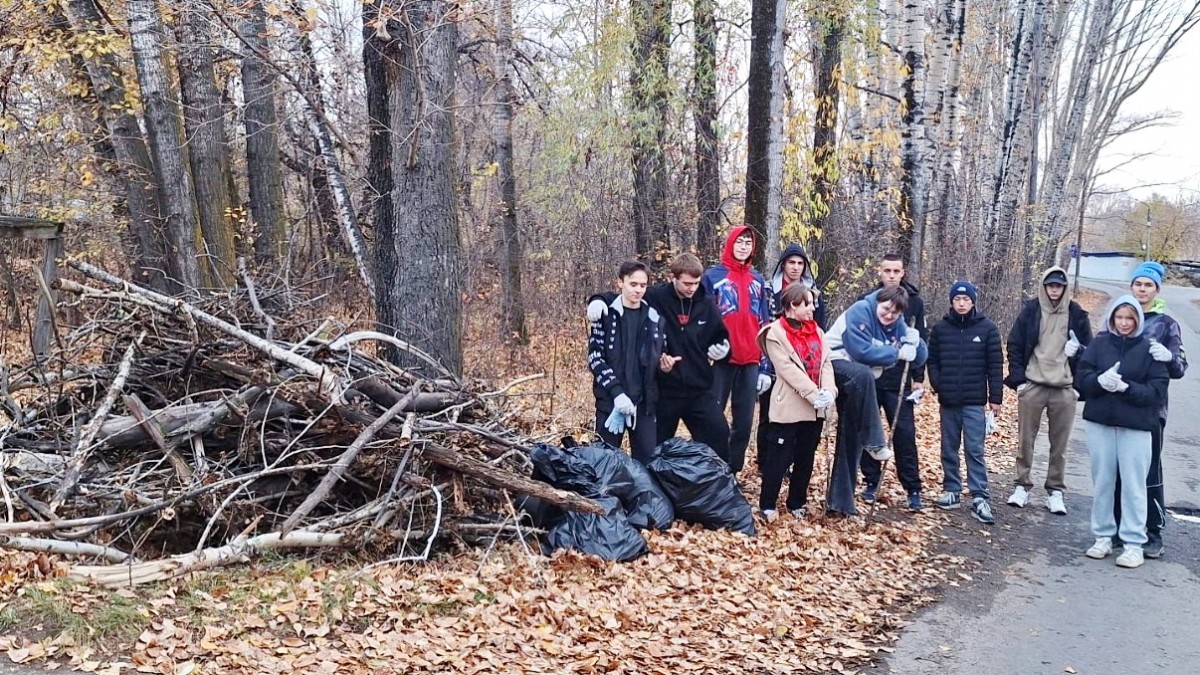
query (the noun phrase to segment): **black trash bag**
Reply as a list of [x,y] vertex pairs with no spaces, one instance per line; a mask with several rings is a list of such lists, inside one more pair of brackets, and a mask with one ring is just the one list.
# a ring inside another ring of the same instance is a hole
[[518,495],[513,500],[513,505],[516,511],[525,513],[529,516],[530,522],[534,527],[541,529],[549,529],[557,525],[565,514],[564,509],[533,495]]
[[543,541],[543,551],[547,556],[559,549],[573,549],[583,553],[596,555],[606,560],[626,562],[648,553],[649,548],[639,532],[629,523],[619,500],[614,497],[593,497],[608,510],[605,515],[577,512],[567,512],[559,523],[548,532]]
[[534,478],[548,483],[560,489],[569,490],[587,497],[616,496],[625,510],[629,524],[640,529],[668,529],[674,521],[674,510],[671,501],[644,466],[621,451],[608,445],[577,446],[567,449],[546,445],[538,445],[533,449]]
[[710,529],[728,529],[752,536],[756,534],[750,505],[742,494],[727,464],[707,445],[679,438],[671,438],[657,448],[657,457],[646,466],[675,505],[675,516],[687,522],[701,525]]

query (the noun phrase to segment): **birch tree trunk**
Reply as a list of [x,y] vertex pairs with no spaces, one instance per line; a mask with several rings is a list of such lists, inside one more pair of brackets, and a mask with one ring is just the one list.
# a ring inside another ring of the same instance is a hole
[[277,77],[263,57],[270,53],[266,13],[262,0],[251,0],[243,9],[244,15],[238,25],[238,34],[248,49],[241,62],[242,83],[245,106],[243,115],[246,133],[246,158],[251,218],[253,222],[253,243],[255,259],[261,266],[275,264],[282,258],[286,243],[282,164],[280,160],[277,100]]
[[630,85],[632,96],[632,159],[634,178],[633,216],[637,253],[640,259],[660,267],[662,262],[656,254],[660,250],[670,250],[670,237],[666,211],[667,179],[664,151],[669,104],[668,95],[670,84],[668,77],[670,14],[670,0],[632,0],[631,9],[634,38],[633,48],[634,64],[630,71]]
[[[942,0],[939,4],[939,43],[941,50],[938,60],[943,63],[936,68],[930,67],[930,82],[940,83],[935,98],[934,116],[937,122],[932,138],[936,145],[934,178],[931,182],[930,211],[932,222],[927,219],[926,228],[932,227],[937,250],[944,250],[950,239],[946,234],[951,227],[957,228],[961,221],[962,208],[961,197],[952,194],[956,165],[960,150],[959,143],[960,136],[959,121],[962,45],[966,27],[966,0]],[[934,75],[935,71],[944,73],[944,78]]]
[[160,212],[165,222],[166,262],[169,289],[175,292],[200,288],[201,281],[196,246],[199,225],[191,176],[188,170],[179,108],[166,71],[163,51],[164,33],[155,0],[129,0],[126,4],[129,21],[133,57],[137,72],[145,115],[146,130],[155,167],[155,174],[159,188]]
[[905,67],[905,75],[902,85],[903,103],[902,160],[903,177],[900,198],[900,224],[898,240],[900,252],[908,261],[906,277],[914,283],[918,283],[922,269],[923,242],[926,218],[926,204],[928,188],[926,177],[927,150],[925,123],[925,44],[926,24],[924,3],[920,0],[906,0],[903,7],[904,17],[900,48]]
[[[454,21],[458,6],[442,0],[404,4],[400,22],[377,23],[372,48],[384,51],[382,78],[368,80],[374,87],[385,86],[389,128],[395,146],[390,156],[393,185],[391,192],[392,221],[375,223],[379,286],[376,300],[377,318],[382,331],[391,333],[429,353],[451,372],[462,373],[462,277],[461,248],[456,195],[454,97],[457,63],[458,30]],[[387,356],[396,363],[419,370],[425,367],[420,360],[389,346]]]
[[783,133],[786,75],[785,35],[788,0],[776,0],[775,23],[771,41],[771,74],[770,107],[767,164],[768,185],[766,203],[765,225],[767,237],[764,255],[764,269],[772,269],[782,249],[780,240],[782,219],[784,137]]
[[212,286],[227,288],[235,284],[236,257],[233,228],[229,216],[233,206],[228,189],[231,180],[228,151],[221,98],[215,83],[211,25],[196,9],[183,9],[178,35],[181,48],[178,66],[190,168],[195,187],[199,221],[204,243],[202,273]]
[[504,255],[502,279],[502,306],[506,339],[524,343],[528,341],[522,295],[522,277],[523,253],[517,214],[517,191],[513,155],[512,123],[516,97],[512,86],[513,32],[512,0],[496,0],[496,48],[494,69],[497,76],[496,91],[497,99],[493,117],[493,137],[501,196],[500,215]]
[[695,43],[694,52],[694,104],[697,230],[697,246],[701,259],[718,256],[720,246],[717,235],[721,204],[719,159],[717,129],[717,72],[716,53],[717,45],[716,0],[694,0]]
[[[127,98],[131,93],[120,75],[121,69],[114,52],[103,52],[83,61],[99,106],[98,110],[107,129],[116,159],[111,170],[123,180],[130,228],[137,246],[135,279],[157,291],[167,292],[166,277],[165,240],[158,208],[158,191],[151,158],[137,117],[128,109]],[[75,34],[93,33],[104,34],[108,32],[107,26],[92,0],[69,0],[66,7]]]

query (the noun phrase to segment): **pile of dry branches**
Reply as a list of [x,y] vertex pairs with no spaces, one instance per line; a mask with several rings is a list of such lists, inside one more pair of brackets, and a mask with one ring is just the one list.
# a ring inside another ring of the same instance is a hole
[[[473,390],[413,346],[374,332],[341,333],[337,321],[312,318],[312,306],[287,288],[260,289],[243,269],[239,290],[185,300],[159,295],[81,261],[67,260],[79,280],[59,279],[60,304],[74,306],[78,326],[58,326],[55,351],[45,359],[17,368],[0,362],[0,485],[7,522],[0,523],[0,546],[95,558],[110,564],[72,567],[71,575],[113,585],[143,583],[243,559],[268,548],[339,547],[416,559],[426,558],[436,541],[483,543],[522,532],[510,497],[532,495],[568,509],[601,512],[594,502],[529,479],[528,441],[509,429],[497,404],[509,387],[486,393]],[[373,354],[382,341],[421,366],[404,370]]]

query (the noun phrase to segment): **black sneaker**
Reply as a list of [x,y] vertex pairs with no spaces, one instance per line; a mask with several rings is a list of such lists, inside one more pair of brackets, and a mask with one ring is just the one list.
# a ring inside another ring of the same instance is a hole
[[1144,557],[1155,559],[1162,557],[1165,549],[1164,544],[1160,535],[1150,534],[1148,542],[1143,547],[1143,551]]
[[920,511],[923,509],[923,505],[920,492],[914,492],[908,495],[908,507],[910,511]]
[[974,498],[972,505],[972,516],[984,524],[992,524],[995,522],[989,502],[982,498]]
[[871,503],[876,500],[877,496],[878,485],[874,484],[867,484],[864,489],[862,495],[862,499],[867,503]]

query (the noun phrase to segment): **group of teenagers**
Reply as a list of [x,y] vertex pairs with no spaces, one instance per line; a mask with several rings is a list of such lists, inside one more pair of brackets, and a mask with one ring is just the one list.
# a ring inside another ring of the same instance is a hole
[[823,435],[836,438],[824,506],[827,516],[857,516],[858,476],[862,473],[862,501],[874,503],[887,462],[892,460],[910,510],[923,510],[914,413],[929,383],[940,403],[942,490],[934,505],[951,510],[963,505],[960,454],[964,454],[972,515],[982,523],[993,524],[984,443],[1000,412],[1005,384],[1017,393],[1019,440],[1014,490],[1007,503],[1017,508],[1029,505],[1034,444],[1044,415],[1048,419],[1050,455],[1045,485],[1047,510],[1065,515],[1065,461],[1077,401],[1083,400],[1094,490],[1091,524],[1096,539],[1086,555],[1102,559],[1123,546],[1116,564],[1131,568],[1163,553],[1162,530],[1165,523],[1161,460],[1169,378],[1182,378],[1187,366],[1179,328],[1158,296],[1165,270],[1158,263],[1146,262],[1134,272],[1130,294],[1113,300],[1095,339],[1087,312],[1071,299],[1065,271],[1053,266],[1042,275],[1037,297],[1026,302],[1008,334],[1008,377],[998,326],[977,309],[978,291],[969,281],[957,281],[949,287],[950,310],[930,328],[919,290],[905,280],[904,257],[889,253],[878,263],[878,286],[857,300],[830,324],[804,247],[788,245],[769,280],[751,266],[757,238],[745,225],[729,232],[719,264],[705,269],[695,255],[684,253],[670,262],[670,280],[651,286],[648,266],[633,260],[620,265],[616,292],[599,293],[588,298],[588,361],[596,404],[596,433],[615,448],[628,436],[632,458],[648,464],[658,444],[674,436],[683,421],[694,440],[711,447],[735,475],[743,469],[756,406],[760,412],[756,443],[761,484],[759,510],[766,521],[776,521],[783,480],[790,474],[786,508],[795,518],[805,517],[815,457]]

